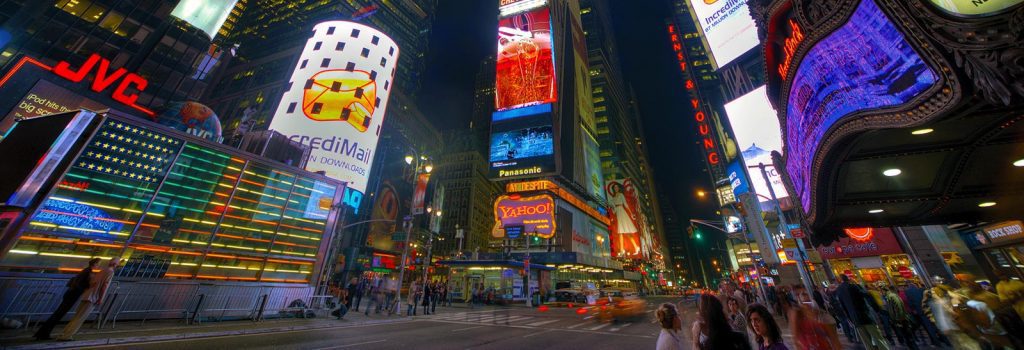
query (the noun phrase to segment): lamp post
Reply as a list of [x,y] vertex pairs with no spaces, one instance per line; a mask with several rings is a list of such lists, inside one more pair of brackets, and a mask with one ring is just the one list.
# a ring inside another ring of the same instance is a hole
[[[425,284],[428,277],[428,269],[430,264],[432,251],[432,246],[434,235],[438,233],[431,231],[428,230],[427,252],[423,264],[423,280]],[[435,220],[440,220],[442,214],[441,209],[433,212],[436,216]],[[430,211],[428,207],[428,212]]]
[[[396,313],[401,299],[401,291],[404,281],[404,276],[406,268],[406,261],[408,257],[412,229],[416,213],[414,212],[414,208],[410,206],[408,215],[403,220],[405,227],[405,237],[402,257],[401,259],[397,289],[396,293],[397,299],[394,307]],[[433,168],[426,156],[415,154],[417,155],[406,155],[404,159],[407,165],[414,166],[413,177],[414,187],[417,176],[421,174],[421,168],[423,172],[429,174]],[[410,284],[410,293],[414,292]]]

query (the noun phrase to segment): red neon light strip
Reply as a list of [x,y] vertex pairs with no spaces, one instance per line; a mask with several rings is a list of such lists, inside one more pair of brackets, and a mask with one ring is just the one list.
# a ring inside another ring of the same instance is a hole
[[[35,59],[28,57],[22,57],[22,59],[18,61],[12,69],[0,79],[0,88],[23,67],[25,63],[30,63],[39,67],[47,71],[53,72],[53,67],[47,65]],[[151,117],[155,116],[155,112],[142,106],[134,103],[126,106],[131,107]]]

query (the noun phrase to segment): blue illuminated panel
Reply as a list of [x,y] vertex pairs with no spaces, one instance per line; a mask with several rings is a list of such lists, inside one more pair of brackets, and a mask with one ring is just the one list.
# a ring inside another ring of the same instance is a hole
[[894,107],[906,103],[937,83],[938,77],[913,49],[902,34],[872,0],[863,0],[848,22],[813,47],[802,61],[793,79],[788,102],[786,124],[786,141],[788,157],[786,167],[797,195],[805,211],[809,208],[813,158],[826,132],[841,118],[863,110]]

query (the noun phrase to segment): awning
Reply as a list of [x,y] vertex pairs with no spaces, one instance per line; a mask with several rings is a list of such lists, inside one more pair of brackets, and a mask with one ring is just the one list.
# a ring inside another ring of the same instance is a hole
[[[521,269],[524,268],[524,263],[520,261],[508,260],[445,260],[437,262],[438,264],[448,266],[475,267],[494,267],[517,268]],[[545,270],[549,271],[554,270],[554,268],[545,266],[537,263],[530,263],[530,270]]]

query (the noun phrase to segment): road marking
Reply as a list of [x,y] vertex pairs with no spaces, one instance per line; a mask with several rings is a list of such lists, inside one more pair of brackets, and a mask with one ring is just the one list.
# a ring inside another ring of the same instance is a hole
[[603,323],[599,325],[591,328],[588,330],[595,331],[608,326],[612,324],[609,323]]
[[539,332],[531,333],[523,336],[523,338],[526,338],[538,335],[547,333],[555,331],[548,329],[550,330],[546,330]]
[[369,344],[376,343],[384,342],[387,340],[378,340],[376,341],[370,341],[358,343],[342,345],[331,347],[319,348],[315,350],[322,350],[339,349],[353,346]]
[[590,315],[592,316],[588,316],[583,318],[584,320],[588,320],[593,318],[596,316]]
[[457,332],[469,330],[480,328],[486,327],[484,326],[474,326],[476,327],[471,327],[454,330],[451,331],[453,332]]
[[633,323],[627,323],[620,325],[620,326],[609,329],[609,331],[615,332],[620,330],[623,328],[630,326]]
[[578,324],[567,327],[568,329],[572,329],[586,324],[591,324],[591,322],[585,322]]
[[529,320],[534,318],[535,317],[525,316],[513,316],[506,321],[511,322],[517,322]]
[[535,326],[540,326],[556,322],[560,321],[560,319],[553,319],[555,320],[551,320],[536,322],[529,324],[528,325],[528,326],[532,326],[537,327]]

